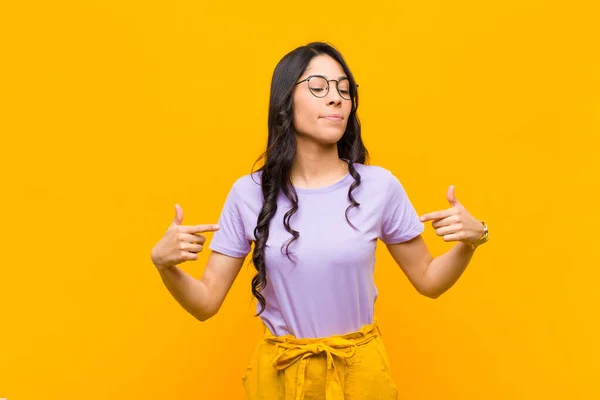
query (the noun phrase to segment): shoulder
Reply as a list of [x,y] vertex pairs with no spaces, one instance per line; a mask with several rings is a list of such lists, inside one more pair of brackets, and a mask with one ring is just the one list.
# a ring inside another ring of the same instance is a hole
[[389,203],[393,201],[398,201],[406,196],[406,192],[404,187],[397,175],[390,170],[382,166],[355,164],[356,169],[361,175],[361,186],[364,181],[364,187],[367,193],[380,199],[385,203]]
[[382,166],[376,165],[370,165],[357,163],[353,163],[355,169],[362,175],[363,173],[367,175],[376,177],[379,176],[384,176],[391,173],[390,171]]
[[230,190],[230,195],[239,200],[240,201],[251,201],[262,198],[262,190],[261,186],[262,178],[262,172],[257,171],[252,173],[241,176],[234,181]]
[[354,166],[356,170],[361,176],[361,181],[369,184],[373,184],[380,187],[382,189],[386,189],[389,185],[394,183],[394,181],[398,181],[397,179],[391,171],[382,166],[374,165],[367,165],[356,163],[355,162]]

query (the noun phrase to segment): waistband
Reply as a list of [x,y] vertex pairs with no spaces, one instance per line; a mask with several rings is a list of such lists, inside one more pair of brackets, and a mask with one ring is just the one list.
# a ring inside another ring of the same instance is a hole
[[[278,370],[283,370],[297,362],[299,363],[296,381],[296,400],[304,400],[304,385],[306,366],[309,357],[324,352],[327,358],[326,400],[343,400],[344,396],[334,361],[334,356],[343,360],[354,356],[357,347],[366,344],[382,334],[374,316],[373,323],[362,326],[358,331],[341,335],[319,338],[297,338],[291,334],[280,336],[275,336],[266,328],[262,338],[268,343],[277,346],[276,355],[272,361],[274,367]],[[286,391],[293,389],[288,387],[288,380],[286,380]]]

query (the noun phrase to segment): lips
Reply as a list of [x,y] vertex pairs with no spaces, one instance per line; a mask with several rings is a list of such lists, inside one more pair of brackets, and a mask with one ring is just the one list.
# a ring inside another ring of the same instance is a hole
[[343,119],[342,115],[338,114],[332,114],[328,115],[325,115],[320,118],[323,118],[329,120],[336,121],[340,121]]

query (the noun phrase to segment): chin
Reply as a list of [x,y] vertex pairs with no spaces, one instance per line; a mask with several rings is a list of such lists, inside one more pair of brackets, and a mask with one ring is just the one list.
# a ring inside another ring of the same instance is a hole
[[339,133],[331,133],[320,135],[316,138],[319,142],[327,144],[335,144],[339,142],[343,136],[343,132]]
[[345,130],[337,129],[326,129],[328,130],[323,130],[315,132],[309,134],[305,133],[299,135],[305,138],[325,145],[337,144],[344,134]]

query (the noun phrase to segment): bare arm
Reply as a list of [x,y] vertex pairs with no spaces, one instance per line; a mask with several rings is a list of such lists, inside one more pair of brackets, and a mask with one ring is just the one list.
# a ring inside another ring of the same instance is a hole
[[416,237],[403,243],[391,244],[387,245],[388,250],[398,265],[418,292],[424,296],[431,297],[429,288],[426,281],[426,272],[433,258],[428,249],[424,240],[420,234]]
[[200,321],[205,321],[217,313],[240,270],[246,257],[232,257],[216,252],[211,252],[205,270],[201,279],[195,279],[177,266],[183,262],[196,260],[199,258],[198,253],[204,249],[206,238],[202,233],[207,232],[213,232],[221,228],[216,224],[204,224],[192,226],[182,225],[184,215],[181,206],[175,204],[176,216],[164,235],[151,251],[151,258],[159,273],[163,282],[171,294],[182,307]]
[[200,321],[205,321],[216,314],[220,308],[235,279],[239,273],[244,262],[245,258],[236,258],[212,251],[201,279],[197,279],[191,276],[177,266],[158,270],[162,280],[171,294],[183,308]]
[[430,253],[421,235],[420,235],[410,240],[402,243],[387,245],[389,252],[419,293],[430,298],[437,298],[453,286],[463,273],[472,257],[474,250],[464,243],[459,242],[447,252],[434,258]]
[[473,256],[475,249],[486,231],[483,222],[472,216],[456,198],[453,185],[449,185],[446,197],[451,206],[450,209],[428,213],[423,215],[418,219],[422,222],[432,220],[432,227],[436,230],[436,234],[441,237],[447,242],[458,242],[449,250],[443,254],[434,258],[430,254],[421,235],[404,243],[389,245],[388,248],[393,257],[401,267],[420,293],[432,298],[437,298],[453,286],[464,272]]

